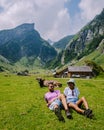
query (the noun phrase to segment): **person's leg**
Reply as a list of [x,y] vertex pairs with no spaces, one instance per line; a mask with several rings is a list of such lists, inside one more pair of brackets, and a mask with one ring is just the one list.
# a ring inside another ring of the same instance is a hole
[[61,100],[65,110],[68,110],[68,106],[67,105],[65,96],[62,94],[60,94],[59,97],[60,101]]
[[84,115],[87,117],[91,118],[92,116],[92,110],[90,109],[89,108],[87,100],[86,101],[85,97],[83,97],[79,99],[76,103],[78,106],[83,103],[86,110],[84,111]]
[[65,122],[64,118],[61,113],[60,107],[56,104],[55,106],[54,104],[54,110],[55,114],[57,117],[59,121],[61,121]]
[[60,94],[59,99],[61,100],[64,107],[67,118],[71,119],[72,117],[71,113],[70,113],[67,105],[65,96],[62,94]]
[[88,103],[86,99],[84,98],[86,97],[83,97],[79,99],[76,103],[78,106],[82,104],[83,102],[85,109],[86,109],[90,108],[88,107]]
[[75,104],[71,102],[72,103],[68,103],[68,105],[71,109],[72,108],[79,113],[84,114],[84,110],[80,109],[77,105],[78,104]]

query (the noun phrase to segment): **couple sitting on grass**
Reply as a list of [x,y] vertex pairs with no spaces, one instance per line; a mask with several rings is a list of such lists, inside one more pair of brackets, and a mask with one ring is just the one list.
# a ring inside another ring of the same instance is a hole
[[[64,93],[65,94],[61,94],[60,91],[61,90],[54,90],[54,86],[52,82],[51,82],[48,84],[49,92],[48,91],[45,95],[45,101],[47,102],[47,106],[48,106],[50,110],[54,111],[56,116],[58,117],[59,121],[61,121],[65,122],[64,118],[61,113],[61,109],[63,108],[65,109],[65,113],[67,118],[70,119],[72,118],[72,116],[69,110],[69,108],[72,108],[79,113],[87,117],[88,118],[92,118],[92,110],[89,109],[88,104],[85,98],[83,97],[79,99],[78,97],[79,93],[79,92],[78,88],[76,88],[74,79],[70,79],[67,83],[68,85],[69,86],[65,88]],[[80,106],[83,104],[85,108],[86,109],[82,109]]]

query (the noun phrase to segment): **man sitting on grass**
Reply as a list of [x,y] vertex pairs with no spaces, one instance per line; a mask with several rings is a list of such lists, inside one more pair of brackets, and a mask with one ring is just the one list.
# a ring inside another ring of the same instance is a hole
[[66,100],[64,95],[60,93],[60,90],[54,90],[54,86],[52,82],[51,81],[48,85],[49,93],[48,91],[45,95],[45,101],[47,102],[47,106],[48,106],[50,110],[54,111],[56,116],[58,117],[59,121],[61,121],[65,122],[63,115],[62,117],[61,111],[62,105],[64,107],[67,118],[71,119],[69,118],[71,118],[71,115],[67,106]]
[[[69,107],[72,108],[77,111],[77,112],[82,114],[89,118],[92,118],[92,110],[89,109],[88,104],[85,98],[83,97],[79,99],[78,97],[79,93],[79,92],[78,88],[76,88],[74,79],[70,79],[67,83],[68,85],[69,86],[65,88],[64,92],[65,98],[66,96],[66,101]],[[80,108],[80,106],[83,104],[85,108],[85,110]]]

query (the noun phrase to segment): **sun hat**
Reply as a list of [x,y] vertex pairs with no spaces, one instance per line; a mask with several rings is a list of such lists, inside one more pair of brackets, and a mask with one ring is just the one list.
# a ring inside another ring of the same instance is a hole
[[67,83],[71,83],[75,84],[75,80],[71,78],[69,78],[71,79],[67,81]]

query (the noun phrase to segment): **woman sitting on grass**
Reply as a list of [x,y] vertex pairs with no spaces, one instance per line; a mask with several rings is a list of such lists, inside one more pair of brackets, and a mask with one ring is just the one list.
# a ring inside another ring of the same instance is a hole
[[[68,85],[69,86],[65,88],[64,92],[65,98],[66,96],[66,101],[68,105],[68,107],[72,108],[77,111],[77,112],[82,114],[89,118],[92,118],[92,110],[89,109],[88,104],[85,98],[83,97],[79,99],[78,97],[79,93],[79,92],[78,88],[76,88],[74,79],[70,79],[67,83]],[[80,106],[83,104],[85,108],[85,110],[80,108]]]

